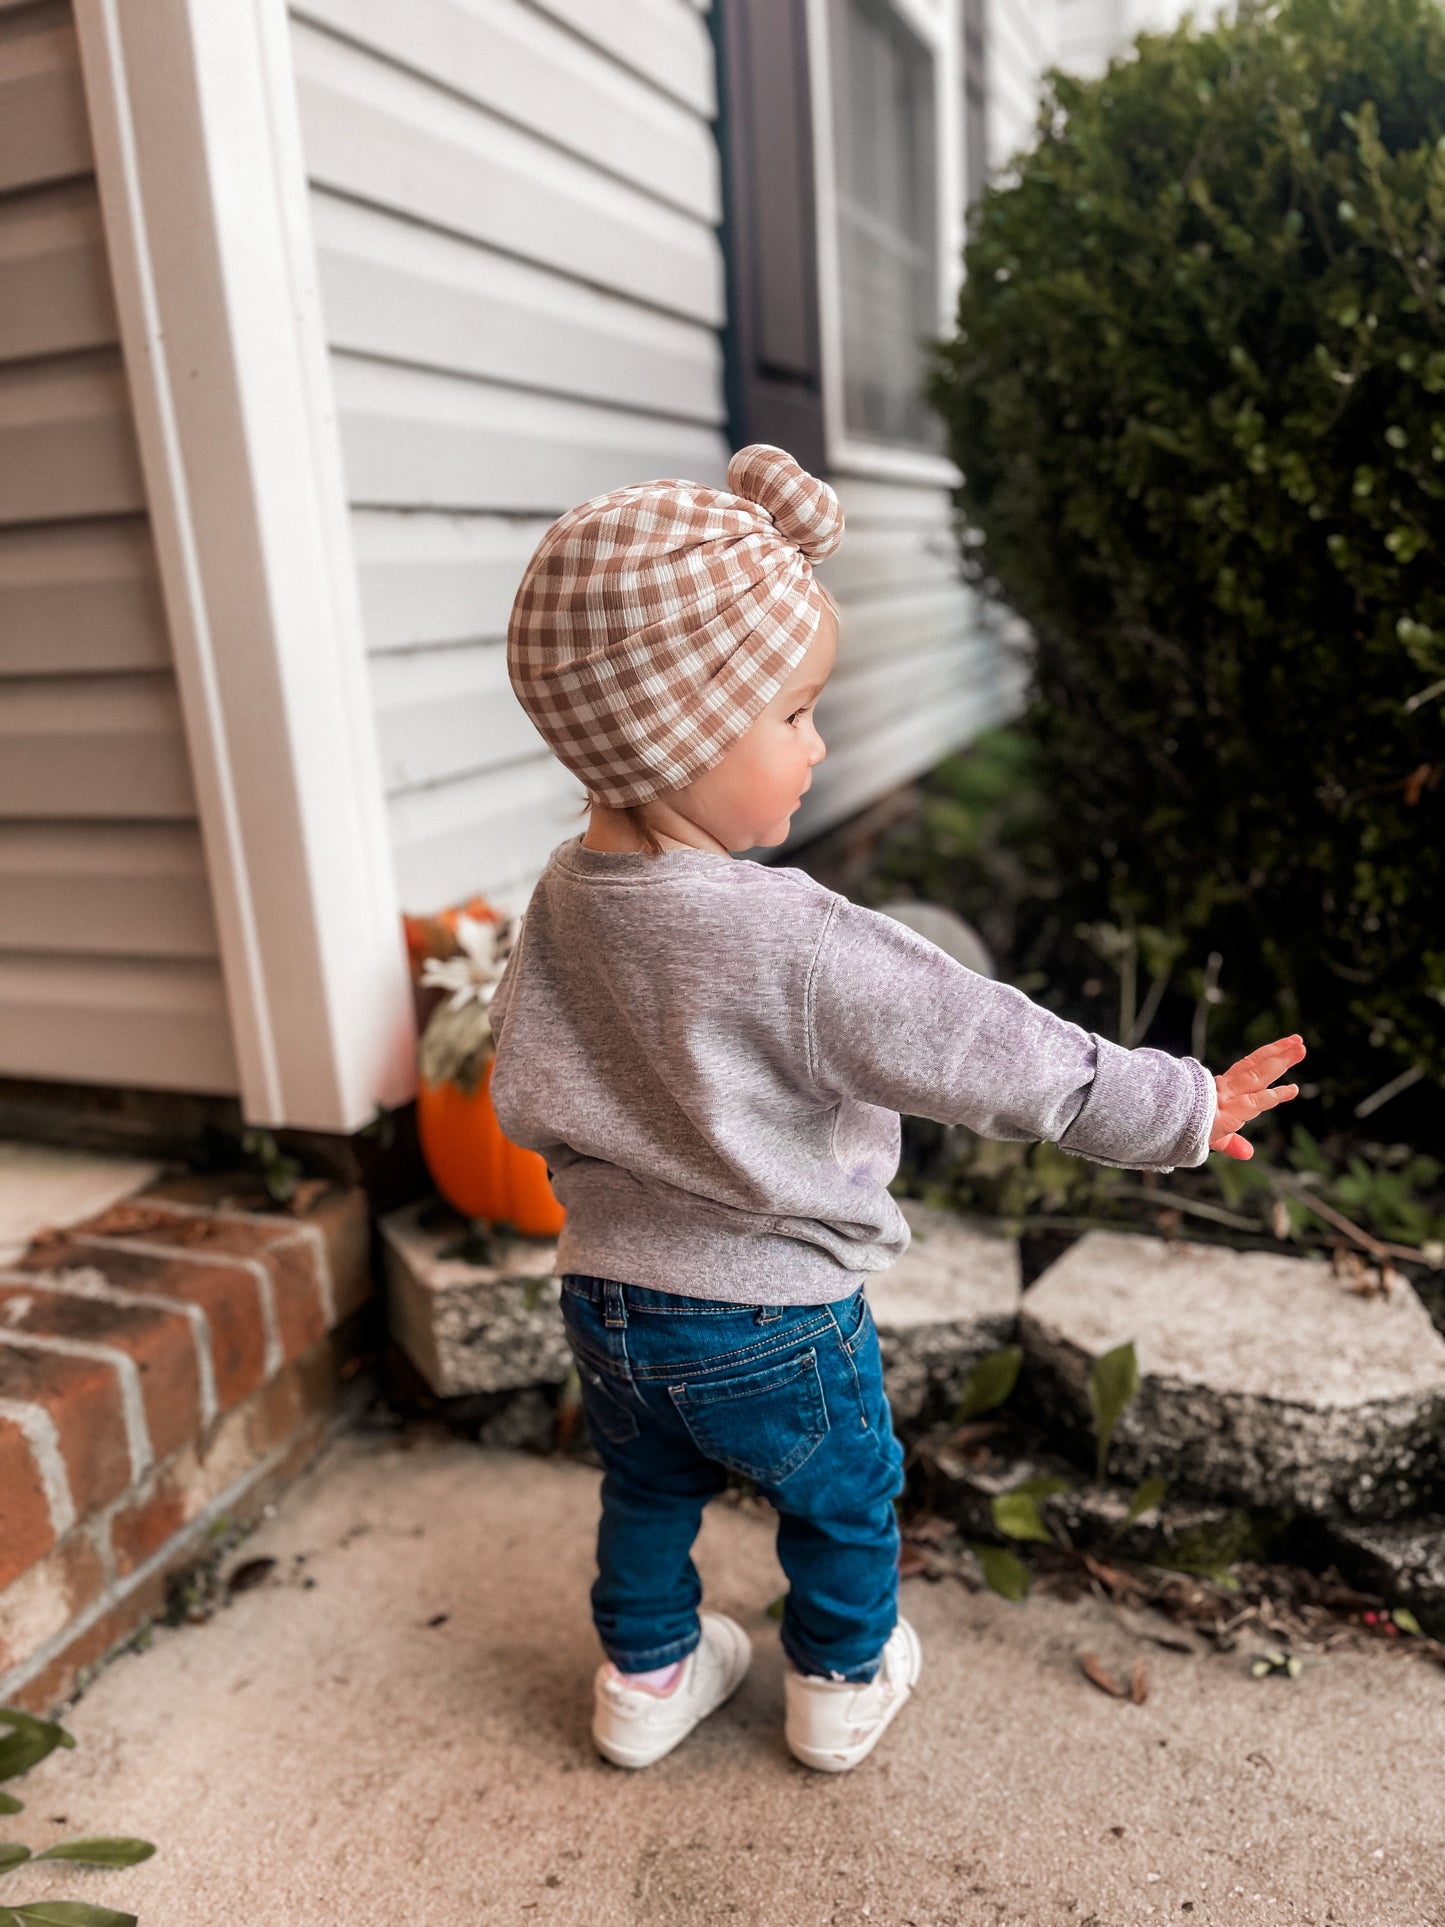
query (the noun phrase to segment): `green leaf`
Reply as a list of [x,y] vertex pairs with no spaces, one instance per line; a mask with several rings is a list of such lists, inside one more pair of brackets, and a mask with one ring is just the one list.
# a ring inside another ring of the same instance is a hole
[[1088,1385],[1088,1393],[1098,1435],[1097,1477],[1103,1480],[1109,1445],[1117,1419],[1137,1395],[1141,1383],[1134,1341],[1128,1341],[1102,1355],[1091,1370]]
[[0,1790],[0,1815],[16,1814],[24,1810],[24,1803],[14,1796]]
[[92,1836],[61,1842],[34,1857],[36,1861],[52,1859],[119,1868],[128,1867],[150,1858],[157,1850],[153,1843],[137,1838],[122,1836]]
[[1391,1612],[1391,1618],[1393,1622],[1402,1632],[1416,1636],[1421,1636],[1421,1627],[1414,1614],[1407,1609],[1396,1609]]
[[1053,1543],[1053,1536],[1043,1522],[1039,1512],[1037,1500],[1032,1494],[1016,1490],[995,1496],[991,1501],[991,1513],[997,1529],[1012,1539]]
[[984,1412],[995,1409],[1009,1397],[1017,1381],[1022,1359],[1022,1347],[1011,1344],[983,1358],[971,1371],[953,1416],[953,1424],[961,1424]]
[[16,1708],[0,1707],[0,1724],[6,1724],[15,1729],[0,1740],[0,1781],[17,1777],[45,1758],[58,1746],[75,1747],[75,1739],[58,1723],[42,1719]]
[[766,1609],[767,1616],[778,1621],[782,1620],[787,1593],[784,1592],[775,1597],[769,1604]]
[[1006,1549],[979,1544],[971,1544],[970,1549],[978,1561],[986,1583],[997,1595],[1018,1604],[1027,1598],[1031,1583],[1030,1571],[1015,1555]]
[[19,1843],[0,1843],[0,1875],[4,1875],[31,1858],[30,1849]]
[[1161,1504],[1168,1490],[1168,1480],[1163,1477],[1152,1477],[1140,1483],[1132,1496],[1124,1523],[1130,1523]]
[[16,1909],[17,1918],[28,1927],[138,1927],[138,1916],[86,1903],[64,1900],[34,1903]]

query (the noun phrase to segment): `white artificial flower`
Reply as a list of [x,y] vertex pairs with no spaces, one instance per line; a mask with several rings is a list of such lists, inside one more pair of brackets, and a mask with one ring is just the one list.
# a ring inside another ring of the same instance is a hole
[[446,1008],[456,1010],[472,1000],[484,1007],[489,1004],[503,973],[510,950],[510,925],[507,920],[491,923],[461,915],[458,919],[455,934],[462,954],[445,959],[429,958],[424,961],[421,981],[423,986],[446,989],[452,993]]

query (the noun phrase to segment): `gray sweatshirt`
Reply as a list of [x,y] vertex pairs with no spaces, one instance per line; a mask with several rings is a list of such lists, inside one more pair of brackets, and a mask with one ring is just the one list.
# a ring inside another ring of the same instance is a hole
[[1217,1098],[1204,1065],[1151,1049],[1127,1050],[1044,1009],[1017,990],[974,973],[904,925],[830,891],[802,871],[696,850],[617,854],[585,848],[579,834],[554,849],[529,901],[490,1011],[498,1047],[490,1091],[504,1133],[545,1156],[565,1216],[556,1271],[588,1273],[686,1295],[752,1304],[814,1304],[844,1298],[906,1251],[911,1231],[887,1187],[899,1167],[900,1111],[965,1126],[996,1139],[1045,1140],[1097,1163],[1162,1171],[1205,1161]]

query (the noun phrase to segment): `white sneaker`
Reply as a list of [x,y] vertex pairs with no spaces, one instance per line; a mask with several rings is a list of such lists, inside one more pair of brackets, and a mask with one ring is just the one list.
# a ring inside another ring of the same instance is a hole
[[869,1754],[911,1694],[921,1669],[921,1645],[911,1624],[900,1617],[884,1649],[875,1679],[862,1685],[798,1673],[789,1661],[785,1673],[786,1714],[785,1733],[788,1748],[801,1763],[822,1771],[847,1772]]
[[646,1767],[669,1752],[704,1718],[730,1696],[745,1676],[752,1657],[752,1645],[744,1629],[724,1613],[700,1612],[701,1640],[684,1661],[682,1671],[673,1689],[664,1696],[627,1686],[608,1662],[596,1671],[593,1739],[601,1755],[619,1766]]

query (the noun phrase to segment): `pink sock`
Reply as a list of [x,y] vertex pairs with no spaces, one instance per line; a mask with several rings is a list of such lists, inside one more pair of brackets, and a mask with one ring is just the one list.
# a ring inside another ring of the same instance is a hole
[[665,1696],[674,1688],[681,1673],[685,1660],[679,1660],[661,1668],[635,1674],[622,1673],[613,1663],[614,1672],[626,1687],[648,1692],[660,1697]]

